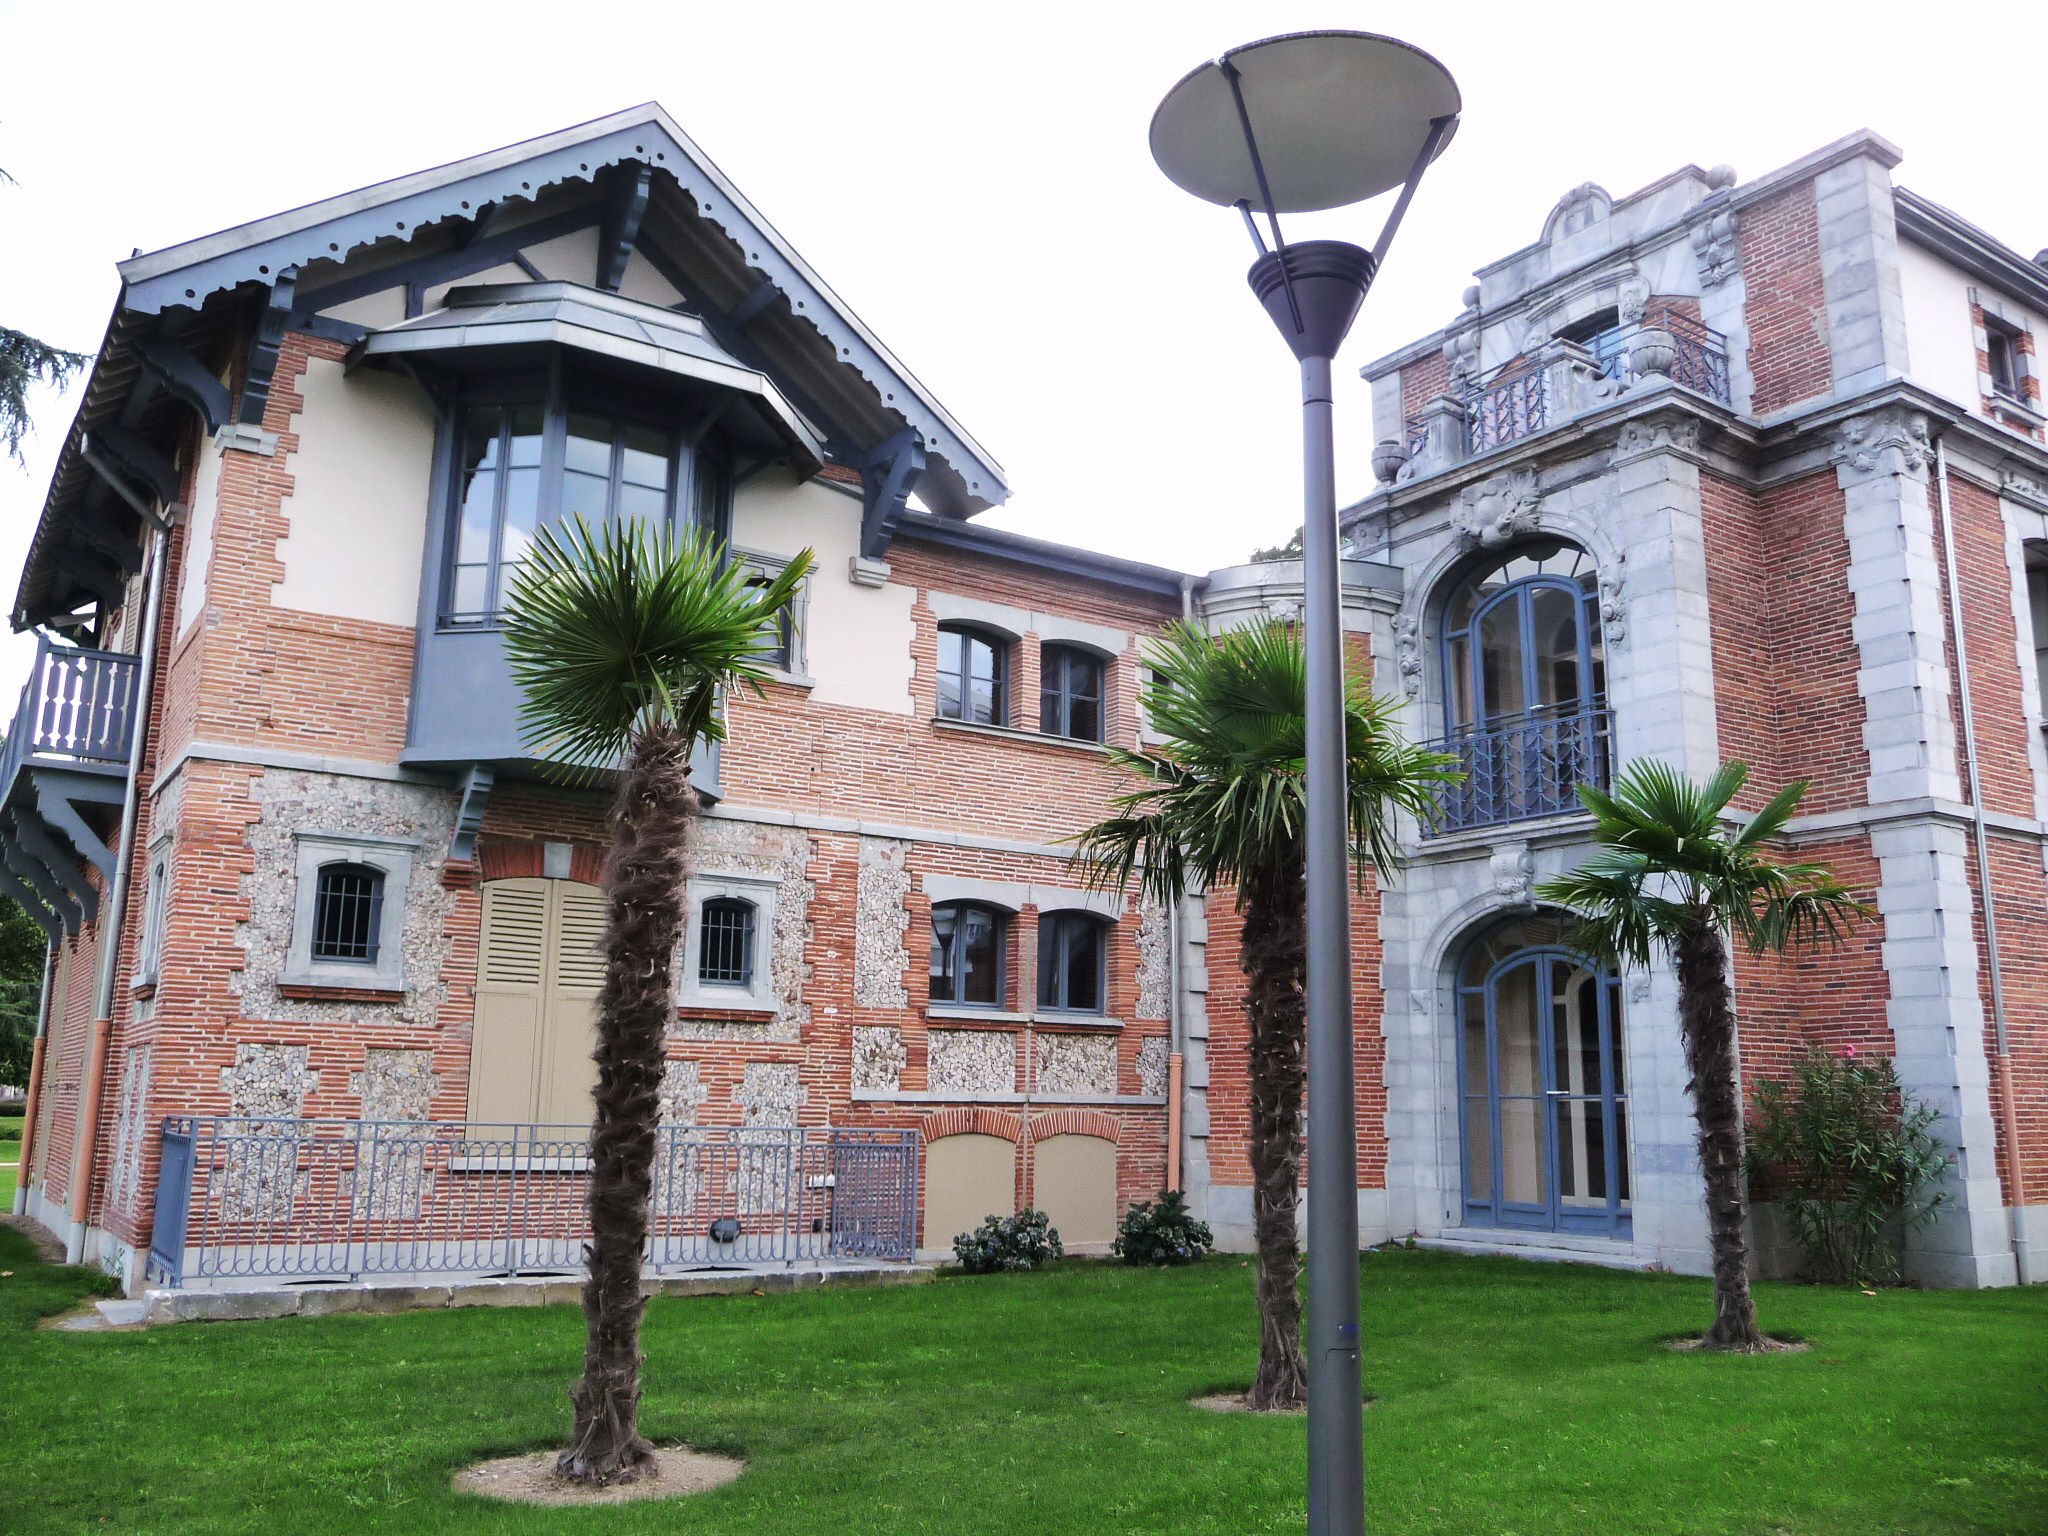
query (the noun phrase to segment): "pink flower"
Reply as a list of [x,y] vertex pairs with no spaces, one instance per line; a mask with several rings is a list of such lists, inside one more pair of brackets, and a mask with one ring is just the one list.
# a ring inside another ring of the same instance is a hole
[[1839,1053],[1843,1060],[1852,1060],[1855,1058],[1857,1053],[1855,1047],[1851,1044],[1843,1047]]

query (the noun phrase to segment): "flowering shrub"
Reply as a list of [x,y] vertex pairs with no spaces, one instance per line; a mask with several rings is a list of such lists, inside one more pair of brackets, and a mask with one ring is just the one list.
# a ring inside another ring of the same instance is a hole
[[1126,1264],[1164,1266],[1187,1264],[1202,1258],[1214,1244],[1209,1226],[1191,1216],[1179,1191],[1166,1191],[1157,1202],[1135,1202],[1128,1208],[1111,1251]]
[[980,1228],[956,1237],[953,1244],[956,1257],[964,1270],[973,1274],[1030,1270],[1063,1257],[1063,1244],[1044,1213],[1028,1208],[1006,1217],[988,1216]]
[[1951,1159],[1932,1129],[1937,1111],[1906,1096],[1888,1057],[1858,1057],[1853,1046],[1833,1054],[1811,1051],[1794,1064],[1794,1083],[1760,1080],[1754,1094],[1756,1114],[1747,1151],[1751,1189],[1757,1199],[1776,1199],[1806,1255],[1813,1278],[1826,1282],[1863,1286],[1900,1284],[1904,1234],[1931,1221],[1946,1195],[1934,1187]]

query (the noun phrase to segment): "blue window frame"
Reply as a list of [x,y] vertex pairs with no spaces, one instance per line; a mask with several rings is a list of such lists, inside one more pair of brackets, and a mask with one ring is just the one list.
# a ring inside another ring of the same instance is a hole
[[1005,999],[1007,916],[994,907],[967,902],[936,903],[931,911],[930,1002],[962,1006],[1001,1008]]
[[644,397],[630,396],[601,381],[568,376],[557,369],[468,386],[454,412],[453,480],[439,621],[444,628],[476,628],[497,625],[521,565],[539,529],[574,515],[594,523],[627,516],[669,525],[679,518],[723,541],[729,525],[730,477],[722,458],[683,426],[689,407],[677,401],[665,422]]
[[1610,725],[1605,696],[1605,662],[1595,565],[1583,549],[1553,541],[1523,547],[1470,575],[1453,594],[1444,612],[1441,655],[1447,736],[1441,747],[1457,756],[1465,778],[1443,797],[1446,830],[1575,811],[1577,784],[1607,780]]
[[1096,1015],[1104,1013],[1106,992],[1107,924],[1103,919],[1086,912],[1062,911],[1041,914],[1038,924],[1039,942],[1038,1003],[1043,1010]]
[[1631,1183],[1625,1041],[1619,979],[1566,947],[1560,917],[1542,913],[1501,924],[1471,943],[1461,960],[1457,982],[1463,1205],[1466,1224],[1626,1237],[1631,1231]]

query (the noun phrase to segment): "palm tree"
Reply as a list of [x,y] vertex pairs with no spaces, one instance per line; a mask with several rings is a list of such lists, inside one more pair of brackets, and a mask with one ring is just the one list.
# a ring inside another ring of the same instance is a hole
[[583,1300],[588,1332],[582,1381],[575,1391],[572,1439],[557,1463],[562,1475],[590,1483],[631,1482],[651,1465],[651,1448],[638,1434],[642,1276],[666,1028],[674,1016],[671,960],[683,930],[691,829],[702,807],[688,776],[695,743],[722,736],[718,699],[736,685],[757,687],[766,674],[756,657],[811,562],[806,550],[771,581],[755,587],[712,543],[624,519],[592,529],[579,520],[537,537],[517,577],[505,620],[505,649],[524,696],[521,729],[538,755],[560,765],[620,763],[610,814],[611,844],[603,872],[605,977],[598,999],[594,1122],[590,1145],[590,1241]]
[[1608,793],[1583,785],[1577,793],[1595,816],[1594,835],[1602,850],[1576,871],[1541,885],[1537,894],[1581,914],[1572,942],[1589,955],[1617,965],[1647,966],[1653,947],[1670,951],[1678,972],[1680,1025],[1697,1125],[1715,1280],[1715,1317],[1701,1344],[1712,1349],[1750,1353],[1765,1349],[1748,1283],[1741,1099],[1736,1058],[1736,1021],[1727,935],[1733,933],[1757,956],[1839,937],[1865,909],[1823,865],[1776,862],[1765,851],[1794,813],[1807,786],[1803,780],[1786,786],[1739,832],[1724,822],[1729,804],[1749,779],[1745,763],[1726,762],[1704,786],[1658,761],[1632,763]]
[[[1117,813],[1080,833],[1076,841],[1102,884],[1122,888],[1136,875],[1145,894],[1160,902],[1180,901],[1191,889],[1233,885],[1242,922],[1242,964],[1248,983],[1250,1137],[1260,1321],[1260,1360],[1248,1401],[1254,1409],[1288,1409],[1304,1402],[1296,1232],[1305,1049],[1305,652],[1299,635],[1285,623],[1269,621],[1213,637],[1188,624],[1175,625],[1147,647],[1152,676],[1142,695],[1150,729],[1164,740],[1154,751],[1110,750],[1111,761],[1144,781],[1114,802]],[[1392,708],[1353,682],[1346,691],[1350,837],[1361,880],[1367,863],[1385,875],[1397,864],[1392,810],[1431,818],[1437,786],[1456,778],[1448,758],[1403,743],[1392,722]]]

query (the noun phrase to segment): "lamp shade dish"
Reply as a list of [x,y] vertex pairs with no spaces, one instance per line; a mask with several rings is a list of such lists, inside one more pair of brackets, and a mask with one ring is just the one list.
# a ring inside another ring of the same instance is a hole
[[[1348,31],[1320,31],[1284,35],[1241,46],[1190,72],[1169,91],[1153,115],[1149,136],[1152,155],[1166,176],[1183,190],[1215,204],[1266,209],[1232,85],[1233,71],[1277,214],[1346,207],[1389,190],[1406,181],[1436,119],[1455,118],[1462,102],[1456,84],[1444,66],[1424,51],[1386,36]],[[1451,138],[1447,130],[1436,152]]]

